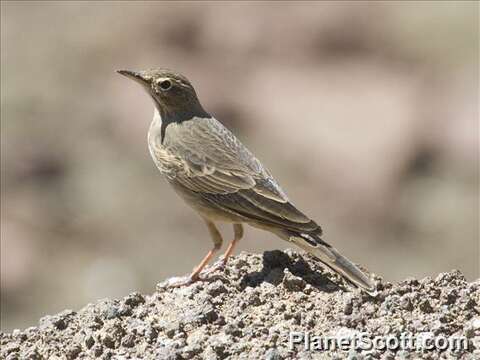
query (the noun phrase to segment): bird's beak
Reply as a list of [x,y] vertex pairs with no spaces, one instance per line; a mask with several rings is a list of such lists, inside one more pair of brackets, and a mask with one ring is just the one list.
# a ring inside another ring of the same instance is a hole
[[117,74],[118,73],[139,83],[144,86],[149,86],[150,82],[150,78],[144,77],[141,73],[133,71],[127,70],[117,70]]

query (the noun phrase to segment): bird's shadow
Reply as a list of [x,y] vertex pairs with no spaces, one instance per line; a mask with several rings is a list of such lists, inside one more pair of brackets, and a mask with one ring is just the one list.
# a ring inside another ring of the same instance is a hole
[[283,282],[285,275],[285,269],[288,269],[293,275],[302,279],[313,287],[321,291],[330,293],[341,290],[346,291],[344,287],[330,280],[326,274],[312,269],[308,262],[301,257],[292,258],[289,254],[278,250],[264,252],[263,257],[263,266],[261,270],[248,273],[241,279],[240,287],[242,290],[248,287],[256,287],[266,282],[276,286]]

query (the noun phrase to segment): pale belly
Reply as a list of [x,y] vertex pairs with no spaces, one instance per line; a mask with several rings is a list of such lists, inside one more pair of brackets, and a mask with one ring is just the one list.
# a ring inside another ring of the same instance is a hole
[[169,183],[171,184],[175,191],[188,205],[194,209],[204,218],[214,221],[233,223],[237,223],[248,222],[248,219],[240,215],[218,207],[204,199],[200,194],[186,188],[174,179],[169,179]]

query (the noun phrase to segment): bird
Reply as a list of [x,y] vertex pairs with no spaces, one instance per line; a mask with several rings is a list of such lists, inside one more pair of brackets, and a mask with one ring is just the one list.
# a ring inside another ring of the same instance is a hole
[[270,232],[312,254],[318,261],[343,277],[351,284],[370,294],[375,293],[375,286],[372,280],[353,263],[322,238],[322,229],[317,223],[294,206],[270,172],[238,138],[218,120],[204,109],[191,82],[183,75],[168,69],[161,68],[137,71],[117,69],[118,73],[140,84],[154,102],[154,115],[148,131],[148,148],[156,166],[176,192],[189,206],[196,210],[205,223],[213,243],[212,247],[188,277],[172,283],[171,286],[187,285],[200,279],[203,270],[221,248],[224,239],[216,225],[220,222],[233,224],[233,237],[219,263],[219,267],[224,267],[244,233],[244,224]]

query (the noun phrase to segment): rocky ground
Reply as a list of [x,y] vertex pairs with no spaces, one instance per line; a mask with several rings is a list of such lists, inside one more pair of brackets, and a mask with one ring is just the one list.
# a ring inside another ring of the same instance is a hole
[[[59,314],[42,318],[37,326],[0,335],[0,358],[5,359],[208,359],[241,358],[255,359],[330,358],[423,358],[428,359],[449,358],[480,359],[480,280],[469,284],[458,270],[439,274],[436,278],[408,279],[398,284],[378,281],[378,295],[374,297],[352,290],[339,277],[324,270],[309,256],[289,250],[266,252],[262,255],[242,253],[232,258],[224,272],[215,271],[205,280],[182,288],[166,289],[161,283],[152,295],[131,294],[120,300],[101,300],[78,311],[65,310]],[[327,336],[338,339],[359,336],[364,331],[371,340],[376,336],[393,335],[399,340],[404,332],[418,338],[460,336],[465,338],[468,349],[454,352],[447,350],[395,350],[341,349],[321,350],[318,336]],[[305,338],[313,349],[305,350]]]

